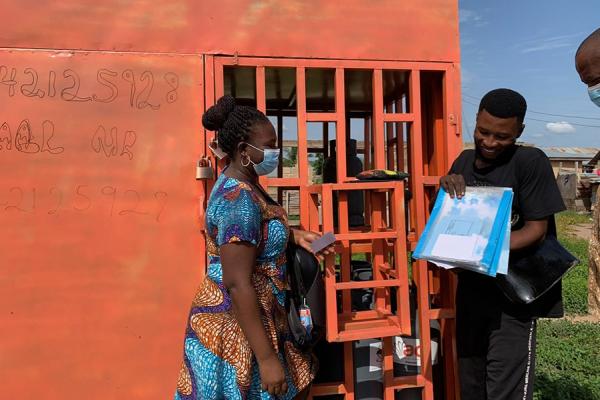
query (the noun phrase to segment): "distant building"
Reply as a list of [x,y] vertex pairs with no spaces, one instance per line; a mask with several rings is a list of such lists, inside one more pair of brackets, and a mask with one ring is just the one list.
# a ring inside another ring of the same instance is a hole
[[545,147],[540,149],[543,150],[549,158],[551,163],[556,177],[560,171],[581,173],[584,172],[592,172],[598,170],[598,162],[600,158],[600,148],[592,147]]
[[[573,172],[577,173],[597,171],[600,167],[600,148],[596,147],[539,147],[547,155],[550,160],[555,176],[561,171],[566,172]],[[475,147],[471,141],[464,144],[464,149],[471,149]],[[532,144],[526,143],[518,143],[524,146],[533,146]]]

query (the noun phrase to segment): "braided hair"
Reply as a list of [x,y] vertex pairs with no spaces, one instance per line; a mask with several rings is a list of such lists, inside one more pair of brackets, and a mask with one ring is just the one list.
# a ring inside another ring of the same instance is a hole
[[235,153],[238,144],[247,140],[251,135],[253,126],[258,123],[271,123],[265,114],[253,107],[236,105],[234,97],[226,95],[219,99],[215,105],[211,107],[203,114],[202,123],[207,130],[216,131],[219,147],[232,158]]

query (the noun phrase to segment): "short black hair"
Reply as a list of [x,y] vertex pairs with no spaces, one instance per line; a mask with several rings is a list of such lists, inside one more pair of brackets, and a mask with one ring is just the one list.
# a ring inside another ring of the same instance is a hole
[[488,92],[481,100],[479,107],[478,112],[484,110],[493,116],[499,118],[509,118],[516,117],[519,124],[522,124],[524,120],[527,108],[527,104],[525,98],[520,94],[513,90],[504,88],[500,88]]
[[598,48],[598,51],[600,51],[600,28],[598,28],[582,41],[578,48],[576,52],[576,57],[585,47],[595,45],[595,48]]
[[271,123],[265,114],[253,107],[237,105],[234,97],[229,95],[225,95],[218,100],[216,104],[208,109],[202,116],[202,124],[207,130],[216,131],[218,143],[219,147],[231,157],[233,157],[238,144],[247,140],[250,136],[252,128],[256,123]]

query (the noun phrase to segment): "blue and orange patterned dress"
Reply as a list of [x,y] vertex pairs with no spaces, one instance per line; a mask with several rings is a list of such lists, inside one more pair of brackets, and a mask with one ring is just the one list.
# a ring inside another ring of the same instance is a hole
[[[221,174],[217,180],[209,199],[206,215],[207,239],[207,248],[209,260],[207,275],[198,290],[191,307],[184,343],[184,358],[178,380],[175,400],[254,399],[291,399],[312,381],[316,367],[311,355],[300,351],[291,343],[285,308],[286,271],[285,252],[289,236],[287,217],[283,208],[275,203],[266,203],[250,185]],[[240,241],[248,242],[258,247],[259,253],[252,279],[262,317],[264,328],[285,369],[289,389],[285,395],[276,397],[261,389],[261,380],[257,362],[247,341],[233,313],[231,299],[222,281],[222,268],[219,256],[219,247],[225,244]]]

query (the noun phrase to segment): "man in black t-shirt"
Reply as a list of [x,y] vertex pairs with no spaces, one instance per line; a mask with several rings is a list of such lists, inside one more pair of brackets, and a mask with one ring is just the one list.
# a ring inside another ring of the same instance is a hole
[[[536,318],[541,317],[559,317],[563,315],[561,285],[557,284],[539,299],[527,306],[511,303],[496,285],[495,278],[462,269],[458,274],[458,285],[456,302],[457,322],[457,346],[461,395],[461,400],[493,400],[532,399],[535,358]],[[510,241],[511,256],[515,252],[526,253],[546,236],[556,234],[554,214],[565,209],[549,160],[541,150],[533,147],[517,146],[516,141],[524,130],[523,122],[526,111],[526,100],[518,93],[508,89],[497,89],[485,94],[480,103],[474,135],[475,149],[463,151],[453,164],[448,174],[440,179],[440,184],[451,196],[461,198],[469,186],[487,186],[512,187],[514,194],[512,209],[512,231]]]

